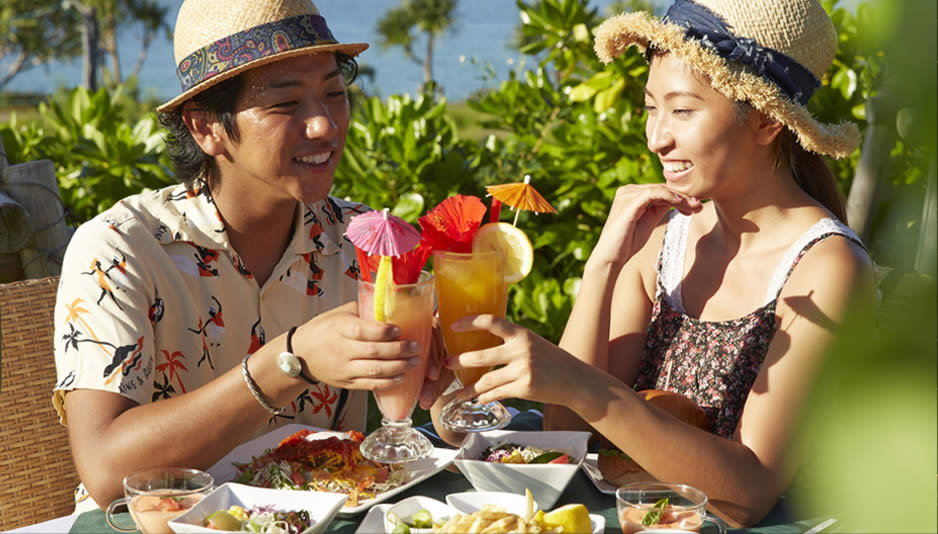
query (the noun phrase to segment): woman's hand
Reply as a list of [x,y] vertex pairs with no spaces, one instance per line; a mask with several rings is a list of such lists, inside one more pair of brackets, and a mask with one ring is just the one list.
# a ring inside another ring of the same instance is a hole
[[591,254],[588,263],[606,263],[616,265],[624,264],[645,244],[654,228],[669,209],[674,208],[686,214],[698,212],[703,207],[699,200],[670,190],[663,184],[633,185],[619,187],[598,241]]
[[431,338],[431,345],[428,360],[427,370],[419,398],[419,404],[422,409],[429,410],[440,396],[449,386],[452,382],[454,377],[453,372],[443,365],[447,356],[443,340],[442,331],[438,317],[434,317]]
[[480,403],[509,398],[519,398],[553,404],[569,402],[571,383],[585,383],[579,375],[596,370],[528,329],[489,314],[464,317],[453,324],[453,331],[485,330],[504,339],[504,344],[492,348],[448,356],[447,368],[457,368],[505,366],[485,373],[475,384],[465,387],[457,393],[462,400],[477,398]]
[[319,315],[298,328],[293,339],[293,348],[297,355],[305,360],[307,368],[315,379],[341,388],[364,390],[382,389],[401,381],[406,370],[420,365],[419,348],[416,342],[400,339],[400,328],[395,325],[360,319],[357,313],[357,302],[352,302]]

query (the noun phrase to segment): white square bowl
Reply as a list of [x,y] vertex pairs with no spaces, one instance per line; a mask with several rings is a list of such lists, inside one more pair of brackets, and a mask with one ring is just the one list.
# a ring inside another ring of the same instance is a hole
[[[579,468],[587,453],[587,442],[590,436],[590,432],[558,431],[492,431],[483,433],[471,433],[465,439],[454,463],[477,491],[513,493],[523,495],[528,488],[538,505],[544,509],[551,509]],[[485,448],[511,443],[523,446],[532,446],[547,450],[557,450],[568,454],[576,462],[569,464],[514,464],[487,462],[480,459]]]
[[203,526],[204,519],[218,510],[226,510],[234,504],[247,509],[255,506],[270,505],[281,511],[307,511],[314,524],[301,534],[316,534],[324,531],[346,501],[347,495],[327,492],[282,490],[256,487],[230,482],[220,486],[185,513],[170,521],[169,526],[176,534],[211,533],[220,532]]

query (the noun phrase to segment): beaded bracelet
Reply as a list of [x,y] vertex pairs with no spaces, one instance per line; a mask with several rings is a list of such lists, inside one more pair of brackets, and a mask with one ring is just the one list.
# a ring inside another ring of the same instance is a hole
[[277,409],[271,406],[261,392],[258,386],[249,373],[247,363],[250,354],[247,354],[242,361],[242,371],[244,379],[250,391],[260,405],[266,410],[273,415],[278,416],[283,413],[284,409]]

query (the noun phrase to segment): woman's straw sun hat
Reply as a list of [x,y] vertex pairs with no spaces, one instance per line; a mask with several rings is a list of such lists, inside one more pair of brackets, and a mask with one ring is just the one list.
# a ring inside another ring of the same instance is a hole
[[210,87],[249,69],[287,58],[312,53],[339,52],[354,57],[369,47],[366,43],[340,44],[333,36],[320,12],[311,0],[185,0],[178,13],[174,36],[174,52],[182,93],[156,109],[160,112],[169,112],[193,96]]
[[650,47],[675,54],[696,70],[708,76],[713,88],[733,101],[744,101],[784,124],[795,133],[801,146],[809,151],[839,157],[847,157],[860,143],[859,129],[853,123],[825,124],[816,120],[804,107],[836,55],[838,36],[830,18],[816,0],[676,0],[662,20],[643,12],[621,14],[605,20],[595,31],[595,50],[600,60],[608,64],[632,45],[643,51]]

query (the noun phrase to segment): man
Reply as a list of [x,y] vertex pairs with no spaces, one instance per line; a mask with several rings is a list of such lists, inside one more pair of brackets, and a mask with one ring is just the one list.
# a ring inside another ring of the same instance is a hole
[[122,477],[140,469],[173,465],[207,469],[235,446],[286,422],[364,430],[368,391],[393,384],[419,358],[416,343],[399,339],[398,327],[358,319],[355,302],[358,267],[353,246],[343,236],[350,217],[369,208],[328,196],[350,119],[346,87],[358,73],[354,58],[367,44],[340,44],[333,38],[324,19],[310,0],[186,0],[179,10],[173,44],[183,93],[157,109],[170,132],[168,149],[181,185],[128,197],[77,230],[66,254],[56,308],[56,361],[59,375],[53,401],[69,431],[74,458],[85,489],[79,490],[79,511],[106,504],[122,495]]

